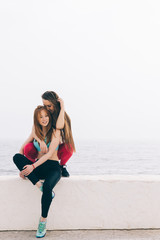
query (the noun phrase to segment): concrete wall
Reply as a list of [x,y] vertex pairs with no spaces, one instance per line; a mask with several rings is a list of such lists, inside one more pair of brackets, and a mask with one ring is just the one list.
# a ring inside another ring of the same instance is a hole
[[[47,228],[51,230],[68,229],[124,229],[147,228],[160,228],[160,176],[144,175],[133,176],[127,175],[107,175],[103,176],[73,176],[69,178],[62,178],[55,188],[56,197],[52,202],[48,218]],[[1,215],[0,230],[36,230],[40,215],[41,201],[41,193],[38,188],[32,185],[29,180],[23,180],[16,176],[0,176],[0,211]]]

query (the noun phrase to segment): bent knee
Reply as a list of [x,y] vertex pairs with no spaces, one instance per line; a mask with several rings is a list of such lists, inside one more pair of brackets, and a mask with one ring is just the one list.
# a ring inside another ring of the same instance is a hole
[[48,191],[46,192],[51,191],[52,191],[53,188],[52,185],[47,182],[44,182],[43,187],[43,192]]
[[13,161],[15,164],[18,160],[19,161],[21,155],[22,157],[22,154],[18,153],[16,153],[13,157]]
[[56,182],[58,182],[60,179],[62,175],[61,169],[57,169],[57,170],[53,172],[53,175]]
[[56,173],[56,175],[54,171],[52,178],[51,178],[44,182],[43,186],[43,190],[46,191],[52,191],[52,190],[58,182],[59,181],[61,177],[61,173],[59,172]]

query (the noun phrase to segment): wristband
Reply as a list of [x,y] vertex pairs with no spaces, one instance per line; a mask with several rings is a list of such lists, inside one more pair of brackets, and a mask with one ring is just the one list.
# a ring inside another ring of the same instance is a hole
[[33,169],[35,169],[34,163],[33,165],[32,163]]

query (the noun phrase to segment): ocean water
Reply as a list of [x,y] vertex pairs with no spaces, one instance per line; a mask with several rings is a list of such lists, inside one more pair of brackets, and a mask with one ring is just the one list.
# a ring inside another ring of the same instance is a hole
[[[160,174],[160,142],[146,141],[90,141],[76,141],[76,152],[67,163],[67,168],[71,175],[93,175],[116,174],[132,174],[130,175],[139,174]],[[20,148],[23,141],[17,140],[8,140],[0,141],[0,175],[17,175],[18,171],[12,160],[15,153],[17,153]]]

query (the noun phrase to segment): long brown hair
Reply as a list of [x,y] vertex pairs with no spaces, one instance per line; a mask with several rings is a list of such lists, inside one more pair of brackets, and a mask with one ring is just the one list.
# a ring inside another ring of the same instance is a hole
[[[65,144],[66,142],[67,147],[71,150],[71,146],[74,152],[76,151],[71,128],[71,122],[70,118],[66,112],[64,114],[64,128],[61,130],[62,140]],[[56,128],[56,124],[61,108],[60,109],[60,104],[58,100],[59,96],[55,92],[51,91],[47,91],[41,95],[42,99],[50,101],[53,105],[54,107],[54,111],[52,115],[53,123],[53,127]]]
[[[38,105],[34,112],[34,121],[35,133],[39,139],[44,141],[45,139],[46,137],[47,139],[46,143],[47,143],[51,141],[52,134],[53,132],[52,117],[49,111],[43,106],[39,105],[39,107]],[[49,122],[47,126],[46,127],[46,136],[43,135],[42,126],[40,124],[38,119],[39,119],[40,114],[42,110],[46,111],[47,115],[48,113],[49,118]]]

